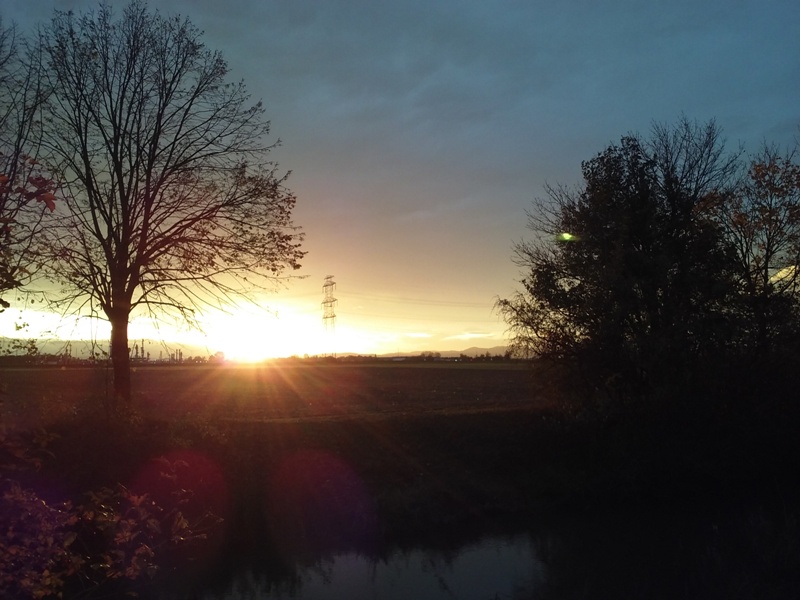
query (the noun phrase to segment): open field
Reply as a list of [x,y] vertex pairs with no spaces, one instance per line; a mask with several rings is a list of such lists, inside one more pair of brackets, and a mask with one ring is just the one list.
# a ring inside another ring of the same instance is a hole
[[[268,364],[259,366],[148,366],[133,368],[134,410],[150,419],[211,418],[222,421],[233,420],[264,421],[303,419],[346,419],[414,414],[479,412],[526,409],[544,406],[543,399],[535,397],[534,380],[528,367],[520,363],[488,364],[462,364],[458,363],[353,365],[316,363],[304,364]],[[111,394],[110,371],[102,369],[78,368],[36,368],[0,370],[7,419],[30,425],[35,418],[46,424],[66,410],[102,410],[103,400]]]

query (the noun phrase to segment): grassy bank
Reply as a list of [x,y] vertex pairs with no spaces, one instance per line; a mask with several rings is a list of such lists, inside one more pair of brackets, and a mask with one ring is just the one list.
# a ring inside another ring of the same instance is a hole
[[[299,557],[311,558],[327,551],[356,548],[378,552],[390,545],[418,543],[490,527],[533,525],[544,520],[583,519],[598,515],[681,506],[694,510],[703,507],[721,514],[742,504],[797,517],[799,459],[790,421],[696,418],[675,415],[627,420],[577,420],[564,414],[552,400],[539,396],[535,373],[516,367],[472,368],[458,365],[427,367],[322,365],[285,368],[144,368],[135,372],[136,404],[127,419],[108,419],[103,411],[103,373],[86,370],[4,372],[8,390],[5,411],[19,427],[43,427],[59,436],[49,445],[52,454],[28,481],[52,496],[76,496],[87,490],[118,483],[168,504],[174,489],[192,490],[184,510],[190,518],[210,509],[224,520],[199,553],[199,565],[230,565],[252,560],[288,565]],[[165,463],[174,468],[168,488],[154,473],[163,472]]]

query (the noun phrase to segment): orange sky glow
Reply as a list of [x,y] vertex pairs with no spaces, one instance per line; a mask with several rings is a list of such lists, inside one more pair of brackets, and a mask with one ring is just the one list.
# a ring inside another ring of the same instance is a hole
[[[304,279],[291,282],[288,289],[264,297],[261,303],[244,303],[225,312],[211,309],[198,317],[199,329],[160,319],[138,316],[131,320],[129,335],[131,350],[144,339],[146,350],[154,361],[180,348],[185,356],[209,356],[221,351],[230,360],[250,362],[273,358],[349,354],[376,355],[429,351],[460,351],[474,346],[488,348],[505,344],[504,325],[494,311],[492,298],[483,303],[352,293],[336,289],[335,319],[326,325],[324,321],[322,282]],[[54,313],[41,311],[29,306],[23,310],[10,308],[0,322],[0,336],[32,338],[44,341],[96,340],[98,348],[104,349],[110,332],[108,323],[102,320],[68,316],[62,318]],[[72,355],[88,354],[90,346],[73,344]],[[24,328],[16,330],[16,323],[26,323]],[[52,351],[56,344],[50,343],[47,350]]]
[[[292,216],[305,235],[303,266],[283,288],[227,314],[210,311],[200,317],[203,332],[137,315],[130,324],[130,346],[142,341],[153,359],[181,348],[185,357],[220,353],[237,360],[325,354],[387,354],[491,348],[507,344],[505,325],[493,309],[496,299],[512,296],[522,275],[512,260],[514,242],[530,238],[525,212],[552,187],[580,185],[582,163],[630,132],[647,136],[654,123],[669,124],[684,116],[702,123],[714,119],[731,149],[757,150],[763,140],[787,148],[800,136],[798,103],[800,56],[800,2],[779,0],[766,11],[761,1],[677,0],[670,3],[597,3],[513,2],[501,4],[481,2],[277,2],[273,0],[165,0],[149,4],[166,15],[182,14],[204,32],[203,41],[227,60],[230,81],[244,80],[254,102],[261,99],[272,128],[267,143],[278,143],[271,155],[298,201]],[[0,315],[0,336],[30,336],[41,340],[94,339],[107,350],[108,324],[38,311],[38,302],[20,314],[12,308]],[[97,8],[96,0],[3,0],[0,17],[28,35],[56,9],[82,12]],[[337,284],[334,329],[323,327],[323,282],[330,274]],[[129,0],[105,0],[119,12]],[[19,320],[29,323],[21,332],[14,328]]]

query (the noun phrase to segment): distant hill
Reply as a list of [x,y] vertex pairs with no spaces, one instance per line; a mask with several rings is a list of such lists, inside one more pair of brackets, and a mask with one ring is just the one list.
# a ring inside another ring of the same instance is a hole
[[[453,351],[434,351],[444,358],[455,358],[464,355],[471,357],[486,355],[487,353],[492,356],[505,354],[507,346],[494,346],[489,348],[479,347],[471,347],[463,350]],[[424,352],[432,352],[430,351],[414,351],[416,352],[394,353],[386,354],[381,356],[410,357],[418,356]]]
[[507,350],[507,346],[494,346],[489,348],[471,347],[461,352],[455,353],[449,353],[442,352],[442,356],[450,356],[452,355],[457,356],[461,354],[469,356],[476,356],[488,354],[493,356],[498,355],[503,355]]

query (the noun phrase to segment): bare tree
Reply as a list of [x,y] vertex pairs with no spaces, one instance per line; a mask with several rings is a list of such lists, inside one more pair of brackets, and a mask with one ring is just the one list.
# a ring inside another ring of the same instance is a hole
[[205,48],[200,33],[187,18],[150,12],[144,2],[133,0],[118,19],[108,5],[79,16],[57,11],[51,22],[39,30],[39,43],[48,61],[46,73],[53,92],[46,106],[43,142],[52,170],[59,174],[67,208],[46,236],[53,253],[43,261],[51,276],[62,284],[68,312],[102,312],[111,324],[111,359],[113,364],[115,401],[131,401],[128,325],[132,311],[173,312],[191,320],[198,309],[272,287],[284,271],[299,268],[302,236],[290,219],[296,199],[268,155],[274,146],[265,143],[269,128],[261,101],[252,106],[244,84],[227,82],[228,68],[220,53]]
[[[29,52],[14,26],[5,27],[0,18],[0,295],[20,287],[31,280],[35,274],[33,245],[37,242],[37,233],[41,229],[44,212],[55,209],[52,181],[37,159],[38,149],[39,110],[45,94],[42,85],[39,57],[35,52]],[[9,303],[0,296],[0,310],[7,308]]]
[[765,144],[751,162],[746,176],[730,201],[721,205],[722,220],[735,247],[751,336],[749,342],[757,354],[763,353],[767,359],[779,338],[786,335],[795,336],[793,312],[797,310],[800,256],[800,170],[794,149],[783,153],[776,147]]

